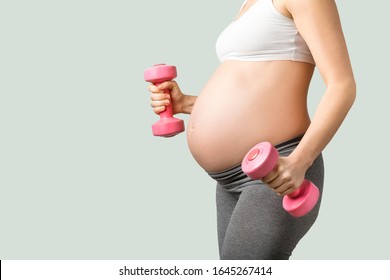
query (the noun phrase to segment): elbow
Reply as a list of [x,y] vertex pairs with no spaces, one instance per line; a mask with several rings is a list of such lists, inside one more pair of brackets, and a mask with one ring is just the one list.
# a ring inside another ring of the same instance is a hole
[[352,77],[353,78],[348,78],[334,83],[331,87],[335,89],[335,92],[338,92],[340,97],[349,108],[352,107],[355,101],[357,96],[356,83],[355,79]]
[[354,104],[357,97],[356,83],[354,79],[352,78],[346,78],[344,79],[340,79],[336,81],[327,84],[327,91],[330,95],[332,99],[336,99],[343,104],[344,109],[348,111],[349,110],[350,110],[353,105]]

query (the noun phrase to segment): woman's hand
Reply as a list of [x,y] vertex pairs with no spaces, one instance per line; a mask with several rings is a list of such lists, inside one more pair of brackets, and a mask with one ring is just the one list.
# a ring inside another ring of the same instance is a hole
[[281,196],[287,195],[291,193],[300,187],[305,178],[304,178],[307,168],[303,166],[297,162],[290,156],[286,157],[279,157],[278,162],[274,169],[267,175],[261,179],[264,183],[268,185],[274,192]]
[[[151,84],[148,88],[151,93],[151,106],[156,114],[163,112],[169,104],[172,104],[173,114],[183,113],[184,111],[183,106],[184,108],[184,102],[185,96],[180,89],[178,85],[175,81],[168,81],[156,86]],[[169,93],[166,92],[171,92]]]

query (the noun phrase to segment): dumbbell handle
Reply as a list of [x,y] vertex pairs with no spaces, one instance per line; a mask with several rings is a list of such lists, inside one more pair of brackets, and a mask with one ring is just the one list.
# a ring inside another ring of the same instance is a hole
[[[170,99],[170,101],[168,105],[165,105],[165,110],[159,113],[160,118],[163,119],[168,118],[172,118],[173,116],[173,108],[171,104],[171,100],[173,99]],[[167,89],[163,91],[165,93],[171,95],[171,94],[170,90]],[[156,83],[152,83],[156,86],[158,86],[164,82],[158,82]]]

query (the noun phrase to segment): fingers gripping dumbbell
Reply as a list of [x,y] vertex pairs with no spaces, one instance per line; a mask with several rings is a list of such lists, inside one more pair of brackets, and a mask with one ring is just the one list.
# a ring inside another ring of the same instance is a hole
[[[278,151],[269,142],[263,142],[256,145],[247,153],[242,162],[242,169],[251,179],[260,179],[270,173],[276,165],[279,157]],[[282,206],[291,215],[295,217],[300,217],[305,215],[313,209],[317,202],[319,197],[319,190],[313,183],[308,180],[304,180],[300,187],[289,195],[284,196]]]
[[[159,114],[160,120],[152,125],[153,136],[171,137],[177,135],[185,130],[184,125],[184,121],[173,117],[173,111],[171,103],[169,103],[164,111]],[[145,81],[150,82],[157,86],[166,81],[169,81],[177,77],[177,71],[175,66],[171,66],[163,64],[158,64],[144,71],[144,77]],[[170,94],[169,90],[163,92]]]

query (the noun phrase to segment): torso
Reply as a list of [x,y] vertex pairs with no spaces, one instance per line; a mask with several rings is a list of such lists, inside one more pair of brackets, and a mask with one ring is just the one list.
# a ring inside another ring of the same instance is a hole
[[217,69],[198,97],[191,114],[187,132],[188,143],[195,160],[207,171],[221,171],[240,163],[248,150],[254,145],[262,141],[268,141],[275,145],[304,133],[310,123],[306,103],[308,87],[313,73],[314,66],[308,63],[285,61],[259,62],[228,61],[221,64]]
[[[196,161],[207,171],[221,171],[240,163],[248,150],[254,145],[262,141],[268,141],[275,145],[282,142],[303,134],[309,125],[310,121],[306,104],[308,89],[314,68],[314,64],[285,60],[263,61],[250,61],[228,60],[219,66],[199,95],[192,111],[188,127],[187,134],[189,147]],[[242,13],[250,9],[250,5],[243,9]],[[253,4],[256,2],[248,0],[247,4]]]

